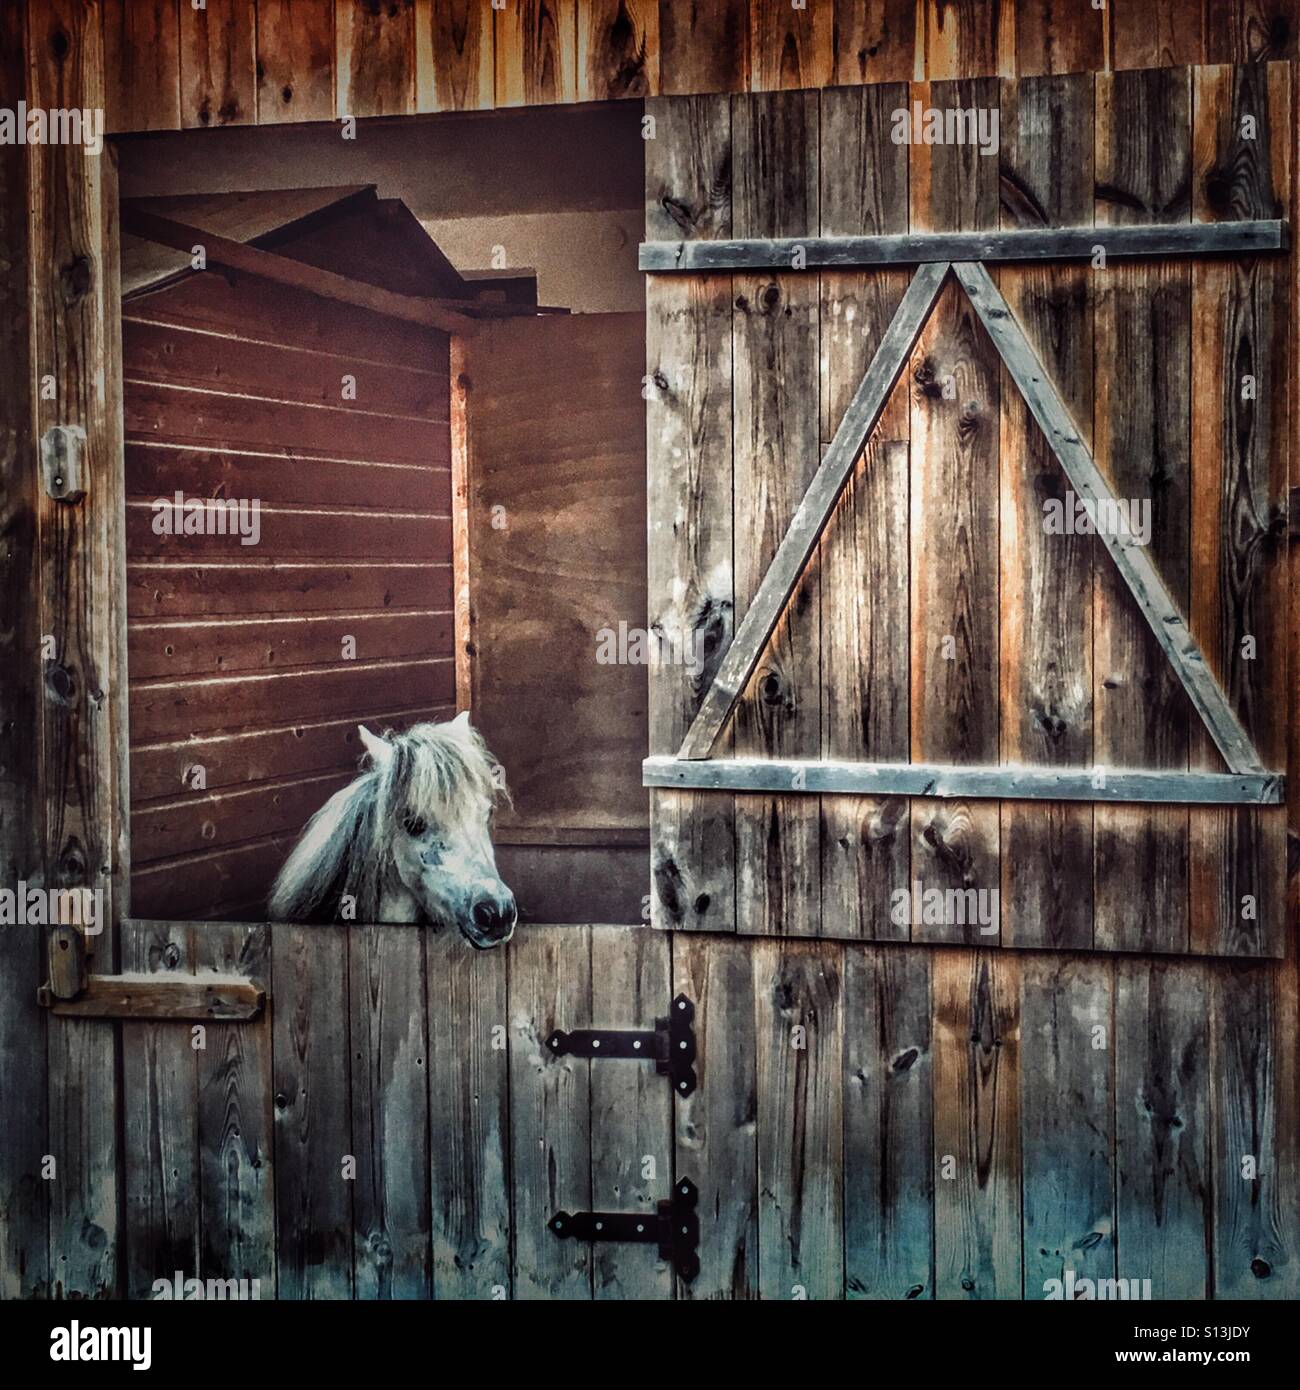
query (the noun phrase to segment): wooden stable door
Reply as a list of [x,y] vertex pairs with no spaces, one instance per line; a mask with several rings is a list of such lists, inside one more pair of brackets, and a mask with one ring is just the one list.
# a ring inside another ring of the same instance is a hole
[[[711,657],[702,678],[665,663],[651,677],[654,920],[661,926],[769,935],[1275,957],[1284,949],[1286,686],[1285,516],[1290,364],[1285,306],[1293,268],[1284,230],[1291,184],[1290,69],[1281,64],[660,100],[647,150],[649,370],[668,386],[649,401],[650,625],[700,640]],[[934,920],[918,903],[926,892],[979,897],[979,920]],[[948,111],[975,112],[1001,143],[954,143]],[[901,142],[917,108],[940,113],[938,142]],[[1087,504],[1101,501],[1133,524],[1088,527]]]

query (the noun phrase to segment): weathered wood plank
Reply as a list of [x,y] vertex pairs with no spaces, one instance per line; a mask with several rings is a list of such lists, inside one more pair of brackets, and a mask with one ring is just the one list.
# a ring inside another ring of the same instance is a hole
[[660,0],[587,0],[577,8],[577,88],[579,101],[601,101],[657,95],[660,91],[659,70]]
[[[110,152],[92,155],[84,144],[45,144],[28,150],[32,363],[38,384],[34,426],[38,437],[54,424],[84,428],[87,497],[75,506],[38,498],[40,633],[54,638],[54,654],[44,653],[41,728],[45,886],[103,889],[103,920],[110,925],[93,943],[99,971],[113,968],[120,905],[113,893],[117,863],[114,736],[123,732],[123,692],[117,692],[112,541],[114,507],[120,504],[120,389],[115,351],[118,305],[112,266],[117,260],[116,165]],[[105,1297],[118,1292],[119,1157],[116,1128],[116,1040],[106,1046],[101,1022],[69,1019],[48,1031],[50,1150],[58,1163],[59,1181],[49,1183],[51,1294],[61,1297]],[[28,106],[47,109],[102,109],[105,99],[100,9],[68,0],[35,0],[27,8]]]
[[576,0],[516,0],[516,4],[495,12],[495,103],[497,107],[562,103],[578,100]]
[[[1048,509],[1066,509],[1069,483],[1019,391],[1008,381],[1001,397],[1000,500],[1000,759],[1005,763],[1081,767],[1092,763],[1092,570],[1095,549],[1089,536],[1047,533]],[[1001,173],[1003,226],[1038,226],[1090,222],[1093,202],[1093,80],[1081,75],[1002,83]],[[1092,947],[1092,810],[1085,806],[1009,804],[1001,813],[1003,943],[1083,948]],[[1002,267],[996,281],[1081,432],[1085,445],[1091,438],[1093,334],[1086,269],[1057,265],[1049,267]]]
[[[822,616],[822,756],[902,760],[908,754],[908,438],[910,426],[906,388],[895,385],[821,539],[818,563],[828,601]],[[907,101],[905,84],[842,89],[823,92],[821,118],[821,232],[833,235],[907,230],[907,150],[889,137],[890,112]],[[899,799],[826,800],[821,804],[822,933],[876,939],[908,935],[889,920],[890,891],[910,881],[910,847],[906,803]],[[831,441],[908,286],[904,270],[822,276],[820,309],[821,441]]]
[[1115,1025],[1115,1105],[1116,1209],[1120,1278],[1150,1278],[1153,1298],[1203,1300],[1209,1295],[1209,1253],[1206,1240],[1210,1219],[1210,1005],[1206,977],[1215,967],[1204,962],[1147,961],[1121,956],[1116,962]]
[[759,1188],[758,1184],[756,1038],[754,947],[750,942],[717,936],[676,933],[673,937],[673,994],[684,993],[695,1005],[697,1090],[690,1097],[676,1102],[676,1174],[693,1180],[699,1189],[700,1249],[701,1271],[693,1282],[678,1284],[679,1297],[695,1299],[747,1299],[759,1296]]
[[1074,4],[1072,0],[1014,0],[1015,72],[1024,77],[1051,74],[1091,73],[1104,67],[1104,45],[1106,30],[1106,7]]
[[933,957],[934,1034],[935,1296],[946,1299],[1019,1299],[1023,1294],[1020,1195],[1020,958],[1012,954],[943,950]]
[[[127,1298],[150,1298],[155,1279],[172,1279],[176,1269],[185,1277],[198,1277],[201,1263],[201,1157],[197,1122],[197,1053],[190,1028],[173,1022],[128,1021],[122,1027],[124,1168],[123,1181],[128,1232],[123,1280]],[[195,971],[194,929],[190,924],[159,923],[129,923],[123,927],[121,960],[125,969],[169,980],[192,979]]]
[[202,1020],[243,1020],[257,1017],[265,1003],[264,992],[237,978],[209,975],[202,980],[160,980],[145,972],[127,970],[120,973],[88,976],[83,990],[75,998],[50,1000],[51,1014],[63,1018]]
[[[1116,1278],[1114,1114],[1113,962],[1105,957],[1080,957],[1052,952],[1029,954],[1020,959],[1021,988],[1019,1049],[1024,1298],[1041,1299],[1053,1292],[1052,1281],[1061,1281],[1063,1298],[1071,1272],[1076,1280]],[[1129,1269],[1126,1255],[1123,1275],[1146,1276],[1146,1269]]]
[[357,1166],[352,1208],[354,1228],[354,1294],[358,1299],[431,1297],[429,1068],[424,947],[426,932],[399,926],[366,925],[349,928],[349,1068],[352,1080],[353,1148]]
[[[749,585],[754,595],[679,753],[684,758],[705,758],[755,667],[805,569],[826,522],[895,384],[947,273],[947,266],[927,266],[917,273],[902,300],[831,443],[790,514],[767,521],[768,530],[780,528],[781,539],[768,566],[749,561]],[[808,320],[815,306],[801,290],[798,276],[790,275],[766,283],[737,277],[744,302],[734,332],[758,338],[761,345],[763,323],[793,316],[797,307]],[[779,412],[784,403],[773,395],[781,385],[789,392],[790,378],[771,379],[778,364],[784,372],[805,364],[798,355],[790,362],[770,342],[753,365],[736,347],[737,409],[742,404],[741,384],[770,396],[769,406]],[[736,489],[738,509],[751,486],[741,464],[752,459],[759,419],[745,433],[743,459],[741,426],[749,423],[757,402],[745,401],[747,408],[736,426]],[[804,472],[809,470],[808,454],[817,452],[817,446],[797,439],[781,442],[780,456],[791,472],[802,454]],[[803,444],[801,453],[790,454],[791,444]],[[796,400],[807,400],[809,392],[795,392]],[[777,704],[781,695],[774,691],[768,702]],[[741,532],[742,516],[736,516],[737,535]],[[815,593],[804,598],[815,603]]]
[[1237,774],[1190,772],[1105,771],[1103,779],[1095,770],[1004,766],[989,767],[916,763],[878,764],[823,760],[738,758],[687,761],[658,755],[643,762],[643,781],[650,786],[746,791],[952,798],[989,798],[1192,804],[1278,804],[1283,798],[1286,780],[1278,774]]
[[[676,752],[732,636],[733,590],[731,453],[732,441],[732,312],[730,275],[675,283],[658,279],[647,284],[648,625],[668,657],[649,670],[649,749],[656,754]],[[656,122],[656,139],[646,144],[646,234],[672,227],[703,238],[731,231],[731,111],[726,96],[648,101],[647,112]],[[734,803],[729,799],[656,792],[651,798],[652,870],[651,920],[658,927],[734,931]]]
[[1287,1194],[1294,1195],[1294,1176],[1283,1167],[1294,1154],[1294,1138],[1284,1126],[1295,1118],[1294,1092],[1286,1093],[1285,1082],[1294,1086],[1295,1070],[1288,1058],[1297,1025],[1294,987],[1283,984],[1281,964],[1214,962],[1210,968],[1210,1066],[1213,1125],[1213,1286],[1216,1299],[1295,1299],[1297,1291],[1297,1234],[1294,1205],[1287,1206]]
[[1297,11],[1293,0],[1205,0],[1205,49],[1202,61],[1209,64],[1234,63],[1245,64],[1280,59],[1292,59],[1296,56],[1297,32]]
[[759,1266],[761,1295],[768,1299],[840,1299],[844,1293],[843,1209],[843,948],[825,943],[765,941],[753,943],[757,1055],[757,1111]]
[[935,79],[981,77],[994,74],[1009,75],[1014,71],[1016,6],[1009,0],[1002,0],[991,6],[976,0],[924,0],[926,26],[925,72]]
[[925,11],[912,0],[833,0],[834,23],[833,27],[834,63],[831,80],[836,86],[904,81],[925,75]]
[[810,269],[841,269],[968,260],[999,262],[1093,260],[1101,247],[1109,260],[1147,257],[1219,256],[1284,250],[1289,242],[1289,226],[1285,221],[1266,220],[1164,226],[1017,228],[981,231],[917,231],[898,235],[747,238],[707,242],[688,240],[650,240],[639,248],[639,269],[657,273],[788,268],[799,256]]
[[353,1140],[348,995],[348,927],[314,925],[305,927],[281,923],[272,932],[272,974],[278,999],[273,1012],[274,1144],[276,1203],[277,1296],[285,1299],[350,1298],[354,1293],[352,1204],[355,1163]]
[[176,130],[181,127],[179,9],[178,0],[103,0],[102,9],[107,133]]
[[[735,703],[734,746],[740,755],[814,754],[820,747],[820,584],[816,572],[792,561],[796,550],[811,553],[816,537],[810,534],[785,545],[803,495],[816,471],[819,451],[818,380],[818,286],[814,279],[797,272],[771,277],[733,278],[733,401],[732,504],[736,610],[742,622],[682,746],[688,756],[705,756]],[[816,230],[818,195],[818,103],[816,93],[774,92],[733,99],[734,183],[733,219],[736,230],[786,233]],[[810,935],[819,928],[819,828],[816,804],[795,799],[744,797],[736,801],[736,912],[738,929],[764,934]],[[782,547],[792,562],[769,574]]]
[[256,31],[257,115],[258,124],[332,120],[335,113],[335,75],[334,0],[258,0]]
[[[0,668],[7,672],[0,686],[0,875],[6,884],[41,881],[43,829],[41,726],[40,609],[33,597],[41,566],[32,403],[29,283],[25,272],[0,275],[0,356],[13,375],[13,387],[0,392],[0,613]],[[0,1086],[8,1110],[24,1121],[0,1125],[0,1297],[7,1300],[49,1294],[47,1187],[39,1175],[48,1146],[46,1012],[36,1004],[36,989],[47,976],[44,932],[10,928],[0,932]],[[0,245],[14,270],[27,264],[29,253],[27,214],[27,146],[0,145]],[[24,7],[0,7],[0,88],[22,94],[27,65]]]
[[440,1299],[490,1299],[508,1296],[511,1288],[510,1245],[511,1192],[507,978],[509,948],[482,952],[471,949],[458,932],[446,931],[426,936],[428,1023],[431,1050],[429,1084],[434,1293]]
[[[1093,280],[1095,336],[1093,448],[1096,464],[1114,495],[1150,509],[1149,555],[1141,556],[1180,613],[1187,613],[1190,467],[1190,270],[1180,265],[1109,266]],[[1186,769],[1191,709],[1175,671],[1117,568],[1099,553],[1095,567],[1093,651],[1093,756],[1100,766]],[[1097,78],[1095,101],[1095,215],[1098,226],[1190,220],[1190,83],[1186,70],[1115,73]],[[1098,807],[1094,817],[1094,941],[1100,948],[1182,950],[1187,944],[1187,815],[1179,809],[1139,810]],[[1122,378],[1114,363],[1134,364]]]
[[893,1299],[934,1297],[934,1194],[931,954],[918,948],[845,945],[843,958],[844,980],[844,1199],[845,1291],[848,1298]]
[[415,0],[387,0],[384,4],[362,3],[357,0],[335,0],[336,77],[336,115],[340,118],[411,114],[416,108]]
[[207,0],[202,9],[184,3],[180,4],[180,72],[182,125],[187,128],[207,128],[254,123],[257,111],[255,40],[256,16],[253,7],[241,0]]
[[[203,1048],[195,1050],[200,1177],[201,1278],[258,1280],[260,1297],[272,1297],[276,1286],[275,1166],[272,1158],[273,1134],[272,1024],[268,1010],[254,1021],[206,1024]],[[271,931],[266,925],[212,923],[191,928],[196,976],[200,984],[208,974],[244,977],[261,989],[270,989]],[[187,1047],[192,1041],[191,1029],[179,1028]]]
[[[998,475],[1000,370],[987,334],[958,286],[949,282],[912,350],[908,375],[911,413],[910,548],[910,750],[913,761],[989,765],[998,759]],[[927,888],[995,891],[999,878],[997,807],[961,803],[911,806],[912,880]],[[913,231],[983,230],[998,227],[998,161],[981,156],[973,146],[909,145],[910,226]],[[999,83],[986,79],[913,85],[912,96],[928,106],[994,109],[999,102]],[[978,923],[913,923],[913,939],[980,940]],[[996,940],[997,911],[983,925],[983,941]]]
[[737,92],[748,86],[749,0],[691,0],[685,4],[672,0],[660,0],[660,92],[664,95]]
[[1189,6],[1181,0],[1119,0],[1111,8],[1109,39],[1110,43],[1110,67],[1117,73],[1127,69],[1169,69],[1204,61],[1205,37],[1204,18],[1202,5]]
[[828,85],[833,74],[833,13],[831,4],[793,6],[785,0],[749,0],[749,86],[755,92],[817,88]]
[[[667,1079],[648,1062],[611,1059],[595,1062],[591,1071],[591,1190],[594,1210],[635,1213],[654,1220],[658,1201],[667,1195],[675,1178],[673,1160],[673,1093]],[[614,926],[591,927],[592,1022],[596,1028],[652,1029],[656,1017],[669,1015],[672,996],[671,937],[658,932]],[[599,1299],[660,1299],[673,1297],[674,1272],[653,1244],[600,1243],[592,1248],[594,1296]],[[699,1180],[684,1168],[681,1176]]]
[[510,1125],[514,1299],[589,1299],[592,1295],[593,1247],[584,1241],[558,1238],[547,1226],[556,1213],[592,1210],[590,1060],[554,1055],[545,1041],[557,1027],[568,1031],[591,1026],[591,929],[580,926],[521,930],[509,945]]
[[[1191,545],[1190,628],[1266,766],[1281,766],[1285,755],[1279,711],[1286,709],[1285,557],[1275,540],[1285,517],[1287,486],[1286,448],[1290,379],[1285,302],[1289,265],[1276,257],[1212,262],[1192,266],[1191,313],[1199,328],[1191,343]],[[1290,184],[1290,81],[1285,64],[1199,68],[1194,75],[1194,216],[1219,219],[1283,212]],[[1190,930],[1193,949],[1214,954],[1278,954],[1282,953],[1285,845],[1283,812],[1197,811],[1190,819]],[[1192,766],[1218,767],[1217,753],[1201,729],[1192,728],[1190,755]]]
[[477,0],[415,0],[416,110],[420,112],[450,110],[490,110],[494,102],[494,48],[493,25],[495,10]]

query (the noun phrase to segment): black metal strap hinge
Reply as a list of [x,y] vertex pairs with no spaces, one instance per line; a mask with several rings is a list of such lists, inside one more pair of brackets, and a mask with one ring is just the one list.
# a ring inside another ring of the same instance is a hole
[[658,1201],[656,1216],[647,1213],[559,1212],[550,1219],[549,1227],[556,1236],[589,1241],[657,1243],[660,1256],[671,1263],[679,1277],[688,1283],[698,1275],[700,1267],[698,1254],[699,1226],[697,1211],[698,1191],[689,1179],[681,1178],[675,1183],[672,1198]]
[[658,1072],[669,1076],[674,1094],[688,1098],[696,1088],[697,1080],[693,1065],[696,1055],[696,1044],[692,1025],[695,1011],[693,1003],[683,994],[672,1000],[668,1017],[655,1019],[654,1031],[576,1030],[569,1032],[556,1029],[547,1040],[547,1045],[553,1054],[592,1058],[606,1057],[654,1061]]

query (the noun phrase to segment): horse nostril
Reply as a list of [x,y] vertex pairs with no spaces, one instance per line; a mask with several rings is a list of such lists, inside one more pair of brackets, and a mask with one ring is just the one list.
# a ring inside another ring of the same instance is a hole
[[488,899],[480,899],[473,908],[473,915],[475,923],[486,931],[494,928],[498,923],[498,911],[495,903]]

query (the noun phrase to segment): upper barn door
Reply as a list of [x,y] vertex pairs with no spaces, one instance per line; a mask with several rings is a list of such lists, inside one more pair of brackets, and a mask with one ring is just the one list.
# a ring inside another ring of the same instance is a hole
[[[647,241],[647,246],[649,369],[659,387],[649,405],[650,625],[706,652],[703,672],[664,662],[651,675],[651,783],[655,921],[661,926],[768,934],[1245,955],[1282,953],[1286,814],[1281,804],[1287,702],[1283,548],[1289,381],[1286,307],[1292,262],[1283,247],[1291,152],[1289,68],[1275,64],[661,100],[647,147]],[[799,506],[872,383],[868,365],[896,350],[900,367],[820,531]],[[1032,262],[972,236],[941,251],[877,242],[850,255],[822,238],[1077,228]],[[975,112],[983,145],[894,141],[915,105]],[[738,661],[746,615],[763,604],[784,538],[803,529],[806,545],[748,663]],[[1089,476],[1128,513],[1131,535],[1106,543],[1077,524]],[[962,893],[974,920],[932,919],[922,897],[899,899],[914,884]],[[821,762],[886,765],[873,781],[851,768],[839,794]],[[1122,255],[1135,234],[1162,246],[1161,254]]]
[[637,659],[645,626],[644,316],[638,312],[520,318],[491,322],[458,346],[452,369],[457,598],[458,696],[505,770],[513,801],[495,819],[502,871],[515,890],[525,921],[641,921],[649,808],[639,769],[646,745],[646,665]]

